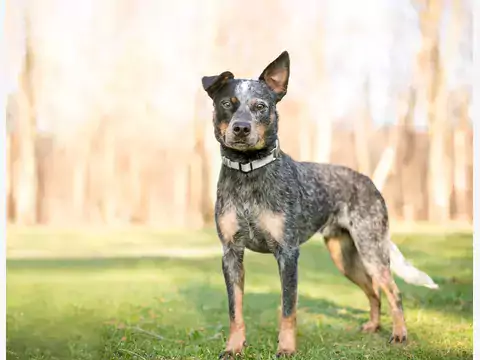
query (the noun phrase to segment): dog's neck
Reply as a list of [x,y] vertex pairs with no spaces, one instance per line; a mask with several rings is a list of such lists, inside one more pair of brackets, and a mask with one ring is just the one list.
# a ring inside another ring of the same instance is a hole
[[261,159],[266,157],[276,148],[277,141],[274,142],[261,149],[257,150],[241,151],[230,148],[225,146],[221,143],[221,155],[231,160],[231,161],[235,161],[241,163],[247,163],[252,161]]

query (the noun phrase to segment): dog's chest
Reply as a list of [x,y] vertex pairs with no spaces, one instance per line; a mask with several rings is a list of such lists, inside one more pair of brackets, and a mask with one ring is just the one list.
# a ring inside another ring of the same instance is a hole
[[235,240],[241,243],[250,250],[260,252],[272,252],[278,243],[278,241],[282,241],[283,223],[282,214],[274,212],[263,204],[259,204],[252,201],[239,204],[236,209],[238,228],[238,232],[235,237]]
[[265,253],[273,252],[278,243],[283,241],[284,223],[285,217],[283,213],[279,211],[275,211],[271,203],[268,202],[268,193],[260,191],[253,191],[249,188],[245,189],[240,186],[223,192],[218,211],[222,214],[230,214],[235,223],[235,235],[232,240],[239,245],[242,245],[253,251]]

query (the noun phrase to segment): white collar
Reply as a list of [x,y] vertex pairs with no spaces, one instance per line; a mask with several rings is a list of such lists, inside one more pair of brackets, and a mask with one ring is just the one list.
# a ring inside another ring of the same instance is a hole
[[224,156],[222,156],[222,163],[226,166],[232,169],[238,170],[242,172],[247,173],[262,167],[274,161],[278,158],[279,152],[279,143],[277,139],[273,150],[266,157],[249,162],[244,164],[231,160]]

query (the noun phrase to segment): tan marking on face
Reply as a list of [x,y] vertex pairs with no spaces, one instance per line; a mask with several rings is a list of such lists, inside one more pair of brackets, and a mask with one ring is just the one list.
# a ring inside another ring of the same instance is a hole
[[236,215],[236,211],[234,209],[230,209],[220,216],[219,220],[219,227],[223,237],[222,241],[227,242],[233,242],[234,236],[239,229]]
[[239,100],[235,97],[233,97],[230,99],[233,104],[237,103],[238,101]]
[[278,243],[284,243],[284,228],[285,218],[284,214],[280,213],[275,213],[269,210],[265,210],[260,213],[259,217],[260,227],[265,231],[269,233],[274,240]]
[[276,351],[288,354],[293,354],[296,350],[296,310],[294,310],[292,314],[288,317],[282,317],[280,324],[279,341],[278,350]]
[[227,130],[228,126],[228,124],[224,122],[221,122],[219,125],[220,132],[222,136],[224,136]]
[[263,139],[266,131],[266,126],[263,124],[258,124],[257,123],[256,128],[259,138]]
[[264,148],[265,146],[265,135],[266,129],[265,125],[261,124],[256,124],[255,127],[258,138],[258,140],[254,147],[253,148],[258,150]]
[[272,111],[269,117],[270,123],[273,123],[275,119],[275,113],[276,112]]

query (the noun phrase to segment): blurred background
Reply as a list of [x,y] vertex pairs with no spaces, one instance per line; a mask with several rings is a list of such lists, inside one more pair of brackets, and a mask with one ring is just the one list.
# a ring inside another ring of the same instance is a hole
[[14,224],[60,226],[146,225],[158,228],[200,228],[211,225],[217,177],[220,165],[219,148],[213,136],[211,101],[201,87],[200,77],[230,70],[238,77],[257,78],[266,65],[286,49],[290,52],[292,70],[288,96],[279,104],[281,147],[296,159],[344,164],[372,177],[384,194],[393,222],[472,222],[472,137],[471,102],[472,35],[471,0],[372,0],[365,2],[342,0],[303,0],[297,7],[288,1],[230,1],[82,0],[7,1],[5,29],[8,55],[6,60],[8,95],[7,103],[8,221]]
[[[3,35],[6,42],[2,86],[6,88],[8,241],[7,245],[7,358],[12,360],[171,359],[216,359],[228,334],[228,304],[221,268],[221,247],[212,224],[217,177],[221,165],[219,147],[213,135],[211,100],[201,87],[201,77],[230,70],[239,78],[257,78],[265,67],[285,49],[291,54],[291,73],[288,95],[279,103],[281,148],[296,159],[347,165],[371,177],[388,202],[394,240],[407,258],[441,285],[437,292],[399,282],[412,343],[404,349],[386,345],[392,322],[385,305],[381,320],[386,324],[379,336],[361,335],[356,329],[368,319],[368,302],[363,292],[338,273],[321,241],[314,240],[304,245],[299,268],[299,359],[367,358],[372,359],[471,359],[473,355],[472,150],[472,0],[321,0],[281,1],[41,0],[7,0]],[[275,354],[280,286],[275,258],[249,252],[246,256],[245,318],[249,328],[247,358],[270,358]]]

